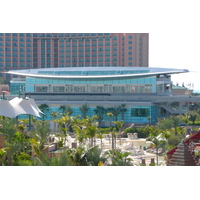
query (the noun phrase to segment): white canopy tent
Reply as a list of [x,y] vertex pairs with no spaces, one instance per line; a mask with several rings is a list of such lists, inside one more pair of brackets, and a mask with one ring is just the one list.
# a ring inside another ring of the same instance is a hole
[[17,116],[16,110],[14,108],[10,103],[8,100],[1,100],[0,98],[0,116],[3,116],[7,117],[12,118]]
[[34,99],[27,98],[25,99],[17,97],[15,97],[15,98],[9,101],[7,100],[0,100],[0,114],[1,116],[5,116],[11,118],[13,118],[21,114],[26,114],[33,115],[39,117],[40,117],[39,113],[43,113],[42,112],[37,106],[34,100]]

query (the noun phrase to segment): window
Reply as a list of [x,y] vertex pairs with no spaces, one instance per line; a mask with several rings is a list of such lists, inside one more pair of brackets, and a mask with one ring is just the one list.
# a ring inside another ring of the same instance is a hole
[[128,44],[132,44],[132,41],[128,41]]
[[129,46],[128,49],[131,50],[132,50],[132,46]]
[[131,108],[131,117],[148,117],[150,114],[150,109],[148,108]]
[[132,55],[132,52],[128,52],[128,55]]
[[128,57],[128,61],[129,59],[131,62],[132,58],[133,57]]

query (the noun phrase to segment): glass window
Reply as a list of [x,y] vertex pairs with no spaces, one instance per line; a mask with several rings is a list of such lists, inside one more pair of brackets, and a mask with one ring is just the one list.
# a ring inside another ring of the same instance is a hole
[[128,44],[132,44],[132,41],[128,41]]
[[127,37],[130,39],[132,39],[132,36],[130,35]]
[[132,46],[129,46],[128,49],[131,50],[132,50]]
[[146,117],[150,116],[150,109],[148,108],[131,108],[131,117]]

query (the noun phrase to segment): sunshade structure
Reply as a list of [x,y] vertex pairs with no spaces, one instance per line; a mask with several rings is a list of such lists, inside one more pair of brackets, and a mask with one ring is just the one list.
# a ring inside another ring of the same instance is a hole
[[16,97],[15,98],[9,101],[7,100],[0,100],[0,114],[1,116],[5,116],[11,118],[13,118],[21,114],[26,114],[33,115],[39,117],[40,117],[39,113],[42,113],[35,103],[36,102],[32,99],[28,98],[25,99]]
[[0,99],[0,116],[4,116],[7,117],[12,118],[17,116],[17,112],[15,108],[14,110],[14,108],[10,103],[8,100],[4,100]]

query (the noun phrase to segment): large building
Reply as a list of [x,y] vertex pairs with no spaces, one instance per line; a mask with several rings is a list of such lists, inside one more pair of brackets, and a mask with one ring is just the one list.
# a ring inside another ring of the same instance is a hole
[[[103,67],[118,66],[122,67],[126,66],[135,67],[148,67],[149,41],[149,33],[0,33],[0,72],[11,70],[27,69],[46,68],[73,67],[97,67],[95,66]],[[14,77],[9,74],[0,74],[0,77],[7,79]]]
[[[90,108],[87,114],[91,118],[95,113],[96,106],[102,106],[105,108],[116,108],[125,103],[126,109],[123,117],[121,112],[118,116],[118,120],[124,119],[125,122],[130,123],[142,124],[149,123],[155,124],[159,118],[162,118],[173,114],[175,115],[182,114],[187,111],[190,102],[200,102],[200,97],[192,97],[185,95],[172,95],[172,86],[171,75],[174,74],[185,73],[189,70],[179,69],[159,68],[137,67],[94,67],[96,68],[88,67],[72,67],[70,68],[57,68],[39,69],[13,70],[6,72],[9,74],[21,76],[21,79],[13,79],[10,84],[11,94],[16,96],[20,93],[24,93],[31,96],[36,102],[39,105],[44,103],[49,105],[52,111],[58,111],[61,104],[62,105],[71,105],[74,111],[73,116],[81,115],[80,107],[87,102]],[[103,122],[108,123],[109,119],[105,113]],[[52,119],[50,112],[46,113],[48,121]]]

